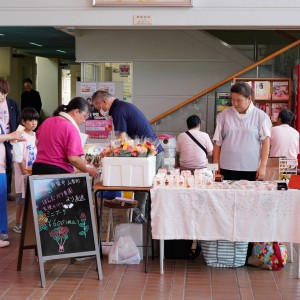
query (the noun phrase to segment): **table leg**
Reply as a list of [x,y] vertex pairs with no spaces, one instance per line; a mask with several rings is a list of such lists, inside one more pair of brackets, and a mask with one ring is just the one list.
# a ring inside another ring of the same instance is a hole
[[300,244],[298,244],[298,257],[297,262],[298,266],[297,271],[297,277],[300,278],[300,258],[299,260],[300,254]]
[[164,240],[160,240],[160,274],[164,274]]
[[145,269],[145,273],[148,273],[148,263],[149,259],[148,255],[149,255],[148,251],[149,233],[152,234],[150,233],[151,219],[151,197],[150,190],[146,193],[148,193],[148,208],[147,225],[146,242],[146,256]]
[[289,262],[293,263],[293,247],[294,247],[292,242],[290,242],[290,249]]
[[99,190],[96,190],[94,194],[95,209],[96,213],[97,225],[97,230],[98,236],[100,239],[100,231],[99,218],[98,203],[98,199],[97,197]]
[[100,211],[98,223],[99,223],[99,243],[100,255],[101,259],[103,259],[102,246],[101,239],[102,223],[103,204],[103,190],[101,190],[100,193],[101,196],[100,201]]

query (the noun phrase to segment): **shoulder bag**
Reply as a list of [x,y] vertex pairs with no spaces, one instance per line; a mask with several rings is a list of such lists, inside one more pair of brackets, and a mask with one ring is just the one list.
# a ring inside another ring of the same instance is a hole
[[207,157],[207,152],[206,150],[196,138],[188,131],[184,132],[200,147],[205,153]]

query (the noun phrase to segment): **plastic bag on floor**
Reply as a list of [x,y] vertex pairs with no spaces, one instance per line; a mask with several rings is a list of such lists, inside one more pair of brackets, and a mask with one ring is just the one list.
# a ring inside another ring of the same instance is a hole
[[118,240],[114,242],[110,250],[109,255],[109,263],[112,264],[139,264],[140,262],[140,255],[137,247],[129,234],[125,236],[121,236]]

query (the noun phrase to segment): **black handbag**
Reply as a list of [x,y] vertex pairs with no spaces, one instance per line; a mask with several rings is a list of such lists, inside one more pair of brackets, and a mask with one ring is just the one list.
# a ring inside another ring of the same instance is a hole
[[180,239],[182,240],[165,240],[164,243],[164,253],[165,259],[185,259],[192,260],[198,257],[201,251],[201,249],[197,241],[197,246],[195,250],[192,249],[193,241],[194,240],[184,240]]

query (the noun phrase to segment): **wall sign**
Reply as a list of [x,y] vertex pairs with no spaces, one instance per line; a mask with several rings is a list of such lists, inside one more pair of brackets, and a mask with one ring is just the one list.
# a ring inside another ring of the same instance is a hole
[[122,76],[129,76],[130,74],[130,65],[128,64],[121,64],[123,65],[119,65],[119,75]]

